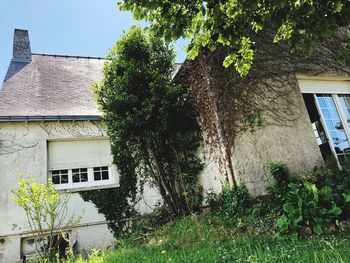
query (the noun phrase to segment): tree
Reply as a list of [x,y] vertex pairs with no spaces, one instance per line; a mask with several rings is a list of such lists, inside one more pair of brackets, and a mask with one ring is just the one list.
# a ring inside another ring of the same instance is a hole
[[[258,0],[241,0],[211,1],[192,0],[188,1],[176,0],[172,1],[156,0],[125,0],[118,5],[123,10],[132,11],[135,19],[145,19],[149,21],[155,32],[170,41],[184,36],[192,41],[188,48],[188,58],[195,58],[198,54],[200,47],[205,47],[213,51],[219,46],[227,46],[229,51],[222,64],[227,67],[233,64],[238,72],[242,75],[247,75],[253,63],[255,50],[259,48],[251,39],[251,34],[267,29],[271,29],[274,35],[273,42],[284,40],[292,51],[302,50],[309,54],[311,53],[315,44],[328,38],[334,34],[337,28],[350,25],[350,0],[333,0],[329,1],[319,0],[297,0],[293,1],[279,0],[274,1]],[[349,54],[349,46],[348,41],[343,43],[343,47]]]
[[149,32],[135,26],[119,39],[108,55],[103,70],[104,76],[102,81],[95,86],[97,97],[110,138],[113,157],[121,175],[120,191],[126,188],[130,189],[131,196],[135,197],[138,184],[142,186],[144,180],[150,181],[152,185],[157,187],[167,208],[174,214],[180,214],[190,212],[201,203],[202,192],[197,183],[197,175],[202,166],[197,156],[197,150],[201,140],[199,128],[197,123],[190,90],[171,82],[171,76],[174,69],[174,51],[167,46],[162,38],[158,38]]
[[63,243],[67,244],[68,243],[65,230],[69,230],[70,226],[78,222],[79,218],[67,217],[67,204],[69,200],[69,196],[66,194],[61,194],[56,191],[50,179],[47,184],[38,184],[32,177],[28,180],[21,176],[21,179],[18,183],[19,189],[13,190],[15,202],[21,206],[24,210],[33,236],[37,254],[44,260],[54,260],[58,253],[61,257],[60,249]]

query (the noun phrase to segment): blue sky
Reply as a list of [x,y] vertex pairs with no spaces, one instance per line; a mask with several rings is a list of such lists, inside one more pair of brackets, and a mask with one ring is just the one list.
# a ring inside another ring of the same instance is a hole
[[[62,54],[88,56],[97,56],[104,57],[108,50],[116,41],[123,32],[128,30],[132,24],[140,24],[140,22],[132,19],[132,13],[119,11],[116,5],[117,0],[6,0],[0,0],[0,83],[2,83],[12,56],[12,45],[14,28],[28,29],[31,43],[32,53]],[[182,62],[185,57],[184,48],[185,44],[182,40],[174,44],[177,51],[177,62]]]

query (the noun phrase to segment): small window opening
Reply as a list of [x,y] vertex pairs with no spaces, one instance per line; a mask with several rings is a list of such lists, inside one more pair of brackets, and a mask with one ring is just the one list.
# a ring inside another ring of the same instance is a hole
[[88,173],[87,168],[80,168],[76,169],[72,169],[72,173],[73,183],[86,182],[88,181]]
[[109,178],[108,166],[105,166],[101,167],[94,167],[94,180],[97,181],[104,180],[108,180]]
[[326,161],[330,159],[332,155],[332,151],[323,126],[317,108],[314,98],[314,94],[303,94],[303,97],[312,126],[313,130],[319,146],[321,154],[324,160]]
[[68,170],[53,170],[52,172],[51,170],[52,179],[52,183],[55,184],[67,184],[68,182]]

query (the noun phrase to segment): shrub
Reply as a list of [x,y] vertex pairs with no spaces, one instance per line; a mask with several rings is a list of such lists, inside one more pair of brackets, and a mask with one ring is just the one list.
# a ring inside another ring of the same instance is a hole
[[[173,48],[167,44],[165,40],[157,37],[150,31],[134,25],[129,31],[121,37],[108,53],[103,70],[103,79],[94,85],[94,91],[97,96],[97,101],[103,116],[111,143],[111,149],[114,164],[118,167],[120,182],[118,189],[109,191],[99,190],[93,194],[87,193],[82,194],[84,198],[94,203],[100,211],[104,213],[108,221],[112,221],[117,227],[110,226],[117,238],[127,228],[121,221],[129,220],[128,214],[132,215],[134,207],[143,191],[143,182],[150,181],[153,187],[157,188],[165,206],[175,215],[183,215],[198,210],[202,200],[202,194],[201,187],[198,182],[198,175],[203,166],[197,152],[202,139],[199,125],[197,121],[192,91],[186,87],[173,82],[171,76],[175,66],[173,61],[175,54]],[[109,209],[109,203],[114,203],[114,210]]]
[[284,163],[271,163],[269,169],[270,167],[270,174],[274,180],[272,184],[267,188],[267,190],[271,204],[277,209],[282,210],[283,204],[285,203],[286,199],[286,194],[289,190],[288,185],[291,183],[296,183],[299,179],[294,176],[291,175],[287,167]]
[[277,227],[280,234],[289,233],[294,240],[298,237],[298,233],[303,226],[310,227],[315,234],[323,234],[323,224],[335,221],[341,213],[342,211],[332,199],[332,188],[328,186],[324,186],[320,189],[314,184],[305,180],[301,183],[293,183],[289,184],[289,190],[286,196],[286,202],[283,206],[284,214],[277,222]]
[[50,262],[58,257],[62,257],[65,250],[61,251],[61,243],[67,244],[69,242],[64,231],[68,229],[79,221],[79,219],[81,218],[67,215],[69,196],[66,194],[57,192],[54,187],[54,186],[50,179],[47,184],[37,183],[33,177],[31,176],[29,180],[26,179],[21,175],[18,184],[18,189],[12,190],[14,197],[14,201],[23,208],[29,225],[31,229],[31,234],[34,240],[35,248],[37,254],[42,259]]
[[250,208],[252,204],[252,200],[250,195],[247,189],[244,185],[240,185],[232,189],[229,185],[225,185],[222,190],[220,194],[216,198],[211,201],[211,205],[212,209],[216,210],[230,218],[233,218],[242,215]]
[[350,207],[348,203],[350,200],[350,171],[348,166],[343,166],[343,169],[341,170],[337,168],[318,168],[314,170],[312,174],[317,187],[320,188],[327,186],[332,189],[331,195],[331,199],[342,209],[341,219],[346,219],[350,218]]

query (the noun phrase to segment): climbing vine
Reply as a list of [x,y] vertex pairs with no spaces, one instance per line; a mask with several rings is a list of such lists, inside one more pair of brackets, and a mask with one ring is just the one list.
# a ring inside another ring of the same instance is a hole
[[350,73],[349,69],[350,61],[344,54],[350,42],[344,42],[344,37],[349,35],[349,28],[339,28],[332,37],[316,45],[312,56],[308,56],[304,53],[291,53],[289,46],[283,43],[273,43],[274,33],[268,29],[255,33],[251,33],[250,37],[259,48],[256,52],[254,64],[247,75],[243,77],[232,68],[222,68],[222,62],[230,51],[225,47],[218,47],[214,53],[204,47],[194,61],[186,61],[175,80],[186,86],[190,87],[195,95],[195,103],[202,129],[213,152],[219,152],[219,160],[223,165],[229,180],[232,185],[238,184],[239,180],[238,176],[234,174],[234,169],[232,161],[232,156],[237,138],[248,131],[254,132],[262,126],[286,126],[293,127],[300,118],[302,113],[300,101],[301,97],[296,75],[301,74],[312,76],[323,75],[333,75],[348,76]]
[[113,231],[120,230],[127,226],[127,217],[132,217],[134,213],[133,206],[137,201],[145,180],[158,190],[165,206],[172,213],[177,215],[192,212],[201,204],[202,191],[197,181],[197,176],[201,169],[202,165],[197,155],[197,150],[202,140],[193,105],[193,98],[190,90],[172,82],[171,74],[174,69],[174,53],[161,38],[156,38],[150,33],[138,27],[132,27],[128,33],[122,36],[108,54],[103,71],[104,75],[103,80],[95,85],[95,91],[111,142],[111,146],[114,162],[118,168],[120,175],[120,186],[115,189],[88,192],[81,194],[85,199],[93,202],[111,223]]

